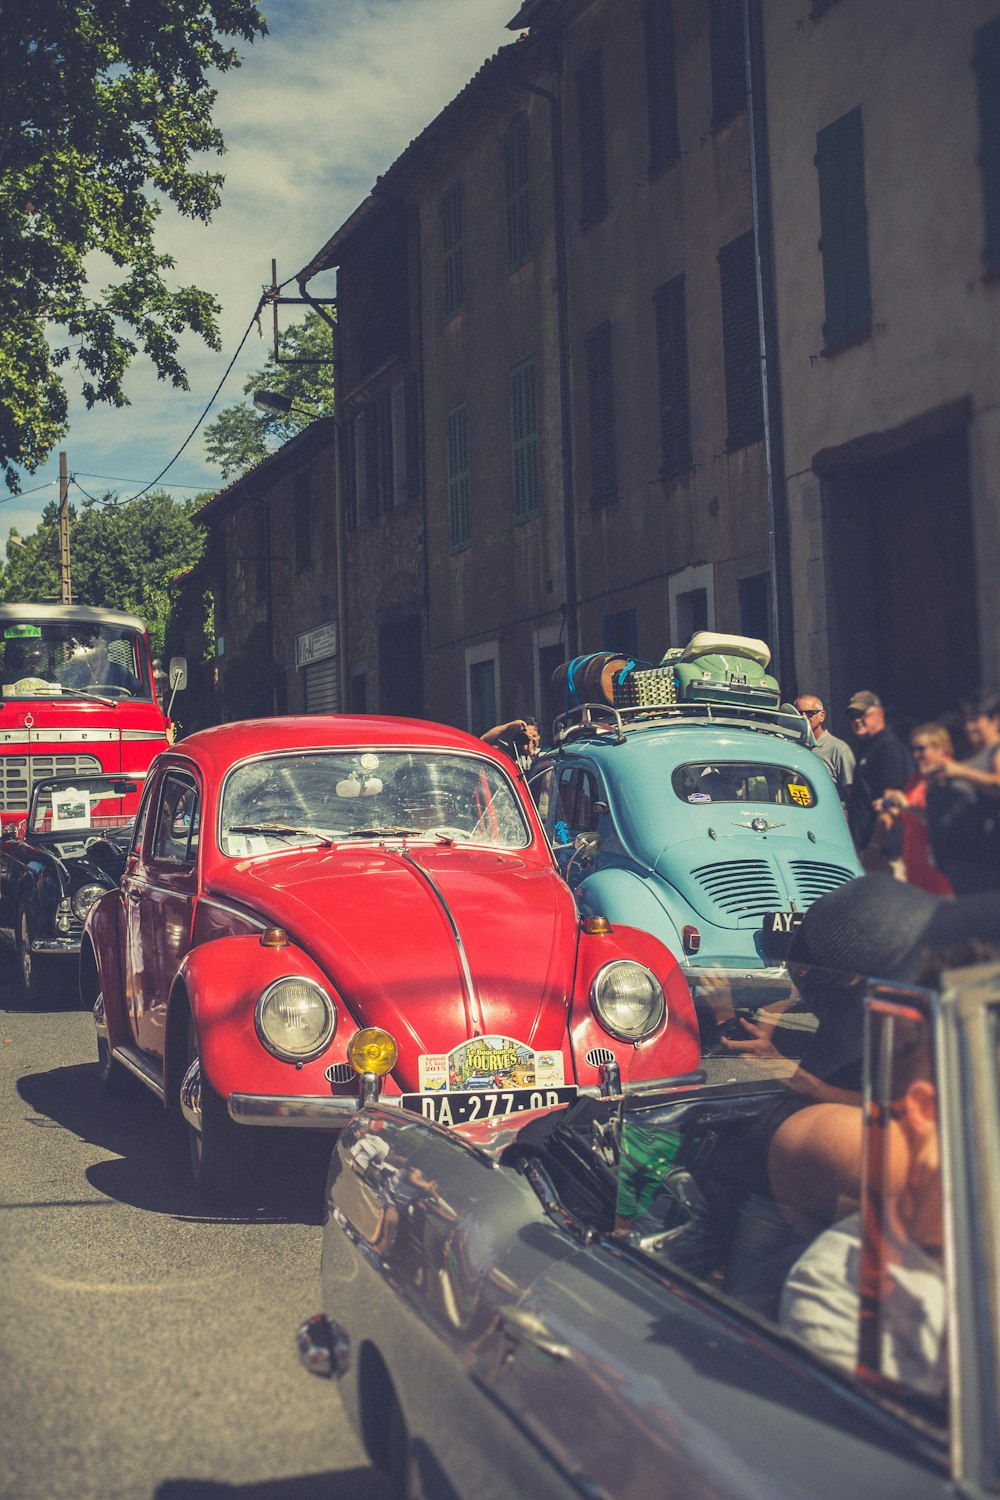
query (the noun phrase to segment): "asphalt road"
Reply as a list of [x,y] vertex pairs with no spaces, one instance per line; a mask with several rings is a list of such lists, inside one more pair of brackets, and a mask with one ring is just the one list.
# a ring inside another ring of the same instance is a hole
[[92,1018],[76,1009],[14,1010],[8,957],[0,955],[0,1496],[4,1500],[297,1500],[374,1500],[385,1495],[342,1414],[337,1389],[300,1370],[293,1338],[299,1320],[317,1309],[324,1156],[303,1149],[304,1138],[282,1138],[254,1202],[241,1217],[207,1214],[189,1187],[184,1129],[168,1127],[154,1099],[141,1090],[133,1102],[113,1104],[98,1090]]

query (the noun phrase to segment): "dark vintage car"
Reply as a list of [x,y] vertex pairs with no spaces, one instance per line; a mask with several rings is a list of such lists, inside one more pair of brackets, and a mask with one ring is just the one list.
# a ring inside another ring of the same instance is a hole
[[674,957],[650,935],[602,920],[582,921],[558,871],[529,795],[511,761],[462,731],[413,719],[311,715],[228,724],[192,735],[158,757],[148,777],[121,885],[98,901],[87,923],[80,964],[81,999],[95,1014],[100,1078],[112,1093],[135,1077],[187,1121],[194,1177],[205,1193],[229,1197],[258,1170],[253,1127],[339,1130],[357,1107],[356,1057],[389,1066],[382,1101],[449,1125],[477,1117],[508,1116],[598,1090],[611,1074],[626,1086],[689,1072],[700,1063],[700,1042],[690,995]]
[[[769,1039],[734,1083],[727,1060],[708,1061],[706,1082],[575,1102],[522,1120],[469,1125],[448,1133],[426,1121],[374,1106],[362,1109],[337,1141],[329,1179],[322,1265],[323,1310],[299,1329],[299,1357],[312,1372],[335,1376],[371,1457],[405,1492],[545,1500],[600,1496],[612,1500],[843,1500],[844,1495],[944,1500],[1000,1492],[1000,1077],[1000,967],[994,963],[947,974],[933,991],[814,971],[797,999],[769,1018]],[[803,1098],[804,1051],[818,1045],[832,999],[849,992],[866,1035],[862,1095]],[[840,1129],[846,1120],[861,1199],[818,1218],[809,1154]],[[798,1184],[767,1196],[761,1177],[783,1129],[802,1147]]]
[[140,783],[120,776],[66,775],[41,779],[33,785],[27,818],[5,826],[0,845],[0,929],[6,929],[14,945],[17,959],[16,977],[23,1002],[36,1006],[59,988],[76,998],[76,965],[84,923],[92,904],[117,884],[123,870],[134,817],[125,810],[128,798],[134,798]]

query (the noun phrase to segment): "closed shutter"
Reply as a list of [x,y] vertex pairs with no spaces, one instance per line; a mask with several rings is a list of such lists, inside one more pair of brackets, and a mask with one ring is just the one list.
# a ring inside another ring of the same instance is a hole
[[340,708],[337,666],[338,657],[330,656],[319,661],[307,664],[304,668],[305,688],[305,713],[337,713]]
[[661,445],[661,471],[666,476],[690,467],[692,462],[685,284],[683,274],[665,284],[654,292],[660,405]]
[[455,183],[441,197],[443,267],[443,313],[446,318],[460,310],[464,302],[464,282],[462,204],[462,183]]
[[753,232],[749,231],[722,248],[719,254],[728,432],[727,446],[734,448],[759,439],[763,432],[763,413]]
[[526,116],[519,116],[505,132],[502,145],[505,194],[505,261],[508,274],[522,265],[531,257],[531,228],[529,187],[528,122]]
[[578,95],[580,175],[580,223],[584,226],[607,212],[603,100],[602,55],[598,52],[591,55],[576,75]]
[[453,552],[468,546],[470,535],[470,525],[468,415],[467,406],[463,404],[449,413],[447,420],[447,444],[449,519],[449,546]]
[[527,360],[510,372],[510,395],[513,478],[513,508],[515,521],[520,521],[538,513],[539,504],[537,422],[534,360]]
[[657,172],[680,155],[674,25],[672,0],[646,0],[644,11],[647,75],[647,96],[649,147],[648,168],[651,173]]
[[617,474],[612,356],[611,323],[605,323],[590,333],[585,340],[588,389],[589,442],[591,463],[592,504],[595,508],[612,502],[617,498]]
[[416,373],[411,372],[406,375],[404,382],[405,428],[406,484],[406,494],[409,499],[419,495],[421,490],[420,408],[420,394],[419,379]]
[[871,330],[871,310],[867,223],[865,204],[862,120],[860,106],[817,133],[816,165],[818,170],[825,307],[824,340],[828,347]]
[[712,92],[712,125],[716,127],[743,109],[746,104],[746,78],[744,52],[742,0],[709,0],[709,37]]
[[985,239],[983,255],[987,270],[1000,269],[1000,16],[979,30],[975,36],[974,59],[978,81],[980,132],[979,160],[983,190]]

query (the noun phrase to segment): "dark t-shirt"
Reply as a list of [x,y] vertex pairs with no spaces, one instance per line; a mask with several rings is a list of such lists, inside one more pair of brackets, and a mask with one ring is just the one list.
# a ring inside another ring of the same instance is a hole
[[[903,789],[914,773],[913,762],[906,746],[891,729],[886,728],[871,738],[860,742],[848,808],[848,821],[856,849],[863,850],[869,844],[877,815],[872,804],[890,788]],[[897,858],[902,852],[902,820],[898,820],[885,835],[882,847],[890,858]]]
[[[950,879],[957,895],[1000,887],[1000,800],[985,794],[971,782],[957,777],[928,785],[926,810],[929,839],[935,863]],[[1000,756],[1000,747],[991,746],[969,758],[966,764],[982,771],[993,772]]]

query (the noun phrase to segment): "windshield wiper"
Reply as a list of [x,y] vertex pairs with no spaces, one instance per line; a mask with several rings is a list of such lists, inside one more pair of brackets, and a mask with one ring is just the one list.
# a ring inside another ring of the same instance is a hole
[[305,835],[316,839],[327,846],[331,845],[334,841],[330,836],[316,829],[273,823],[255,824],[233,825],[226,832],[231,833],[268,835],[278,837],[298,837]]
[[418,837],[422,835],[430,836],[427,830],[423,830],[395,825],[387,825],[379,827],[372,827],[350,830],[343,835],[344,839],[391,837]]
[[90,700],[99,702],[106,706],[116,706],[121,700],[106,697],[86,689],[60,685],[60,695],[65,696],[83,697]]

